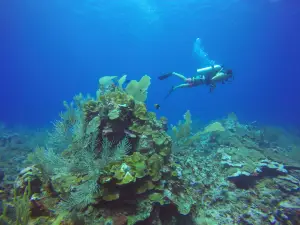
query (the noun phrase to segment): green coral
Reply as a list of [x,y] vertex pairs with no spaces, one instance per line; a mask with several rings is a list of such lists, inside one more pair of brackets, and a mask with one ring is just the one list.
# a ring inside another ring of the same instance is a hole
[[138,103],[136,104],[135,105],[134,112],[134,116],[139,119],[142,120],[146,120],[148,119],[146,106],[145,105],[144,103]]
[[108,113],[108,116],[111,121],[112,120],[118,119],[120,116],[120,110],[118,109],[114,109],[112,110]]
[[207,133],[216,132],[220,132],[225,131],[225,129],[221,123],[219,122],[216,122],[212,123],[205,127],[202,133],[204,134]]
[[153,202],[156,202],[161,204],[162,206],[164,203],[164,198],[163,194],[159,193],[155,192],[157,193],[153,193],[149,195],[149,199]]
[[191,123],[192,125],[191,114],[189,110],[184,114],[184,121],[179,121],[177,125],[178,126],[172,126],[172,138],[175,142],[179,142],[183,140],[184,141],[190,137],[191,133]]
[[107,86],[113,84],[115,78],[116,80],[117,76],[103,76],[105,77],[101,77],[99,80],[99,86]]
[[119,199],[120,195],[120,193],[117,189],[111,188],[104,188],[103,192],[102,193],[102,197],[103,195],[102,199],[106,201],[113,201]]
[[144,102],[147,98],[148,91],[147,91],[151,83],[151,79],[149,76],[145,75],[140,79],[140,81],[133,80],[129,83],[125,89],[125,90],[129,95],[133,96],[135,100],[142,102]]
[[123,85],[127,79],[127,75],[123,75],[118,81],[118,86],[120,90],[123,90]]
[[133,182],[137,181],[136,180],[136,176],[135,178],[133,175],[132,176],[130,172],[126,172],[126,173],[123,178],[121,182],[117,183],[118,185],[122,185],[127,184]]
[[[106,210],[107,201],[115,201],[122,204],[125,196],[127,200],[134,200],[137,211],[133,213],[125,210],[128,215],[128,224],[133,224],[138,221],[143,221],[149,217],[153,209],[153,203],[170,204],[163,194],[166,190],[166,180],[172,179],[168,158],[171,152],[172,138],[165,132],[166,118],[157,119],[156,114],[152,112],[148,112],[146,106],[143,102],[147,97],[147,90],[150,84],[150,77],[144,76],[141,80],[129,83],[124,92],[123,87],[125,76],[119,81],[119,87],[98,91],[96,100],[90,99],[84,102],[80,101],[78,111],[82,119],[75,124],[76,132],[71,137],[71,142],[63,155],[55,153],[55,159],[60,158],[64,164],[63,168],[55,165],[51,182],[55,190],[61,194],[64,200],[59,203],[59,207],[65,210],[77,210],[86,211],[87,208],[91,209],[95,206]],[[185,127],[178,132],[190,132],[191,116],[189,112],[185,116]],[[101,80],[101,88],[111,81],[111,76]],[[70,191],[70,187],[74,187],[74,191]]]
[[147,167],[146,163],[147,157],[138,152],[134,152],[133,154],[125,157],[123,163],[113,163],[110,167],[106,168],[108,174],[112,174],[111,178],[102,179],[105,177],[102,177],[101,181],[103,184],[105,179],[105,183],[109,182],[111,179],[115,179],[119,182],[115,183],[118,185],[122,185],[135,182],[137,180],[136,179],[145,177],[147,174]]
[[164,144],[168,137],[165,133],[154,132],[152,135],[152,137],[156,145],[160,146]]
[[134,152],[132,155],[125,158],[125,162],[127,163],[135,177],[138,178],[143,178],[145,175],[146,177],[146,169],[147,171],[146,161],[147,157],[138,152]]
[[164,157],[168,157],[170,155],[171,151],[171,143],[169,143],[162,148],[160,150],[159,154]]
[[15,224],[20,225],[28,225],[30,218],[30,213],[31,203],[29,199],[31,196],[31,182],[28,182],[28,184],[26,188],[25,189],[23,196],[17,196],[17,192],[18,191],[14,190],[14,197],[13,204],[15,208],[16,215],[15,217],[16,219]]
[[172,135],[171,136],[175,144],[180,145],[186,146],[190,145],[194,142],[198,141],[200,139],[202,132],[197,132],[196,134],[192,135],[192,129],[191,124],[192,126],[192,120],[190,111],[188,110],[184,115],[184,121],[179,121],[177,125],[178,126],[173,126],[171,127],[172,131]]
[[93,100],[90,100],[84,104],[83,107],[83,111],[84,117],[86,121],[87,122],[91,121],[97,114],[98,116],[99,111],[99,107],[98,102],[97,102]]
[[2,208],[3,206],[2,211],[2,215],[0,215],[0,224],[7,224],[11,223],[10,219],[7,217],[7,213],[8,205],[6,202],[2,201]]
[[106,107],[113,109],[119,106],[124,106],[129,108],[133,108],[135,103],[134,104],[134,100],[132,96],[130,96],[124,92],[119,90],[115,90],[115,91],[105,93],[105,94],[100,96],[98,100],[99,102],[103,104],[104,107],[108,106]]
[[129,128],[130,130],[139,134],[148,135],[150,135],[156,131],[153,131],[153,130],[149,124],[144,124],[144,125],[134,121],[132,125]]
[[135,191],[139,194],[145,193],[146,192],[155,188],[155,186],[152,181],[146,181],[144,182],[143,182],[137,187],[137,191]]
[[150,217],[152,211],[153,205],[152,207],[152,202],[148,199],[144,199],[146,200],[142,200],[137,203],[136,211],[137,212],[133,215],[128,216],[128,218],[127,225],[132,225],[137,224],[137,223],[145,220]]
[[148,166],[150,170],[149,173],[152,178],[153,181],[157,181],[160,180],[161,176],[161,170],[163,166],[163,158],[157,154],[153,154],[148,160]]

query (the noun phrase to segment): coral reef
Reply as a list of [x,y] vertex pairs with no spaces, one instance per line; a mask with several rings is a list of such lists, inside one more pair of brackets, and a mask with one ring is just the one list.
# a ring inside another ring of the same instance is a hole
[[[194,188],[199,194],[193,198],[200,204],[195,206],[193,217],[194,224],[299,224],[299,202],[300,178],[299,157],[294,157],[296,152],[299,151],[299,145],[292,150],[287,150],[286,146],[282,145],[276,148],[281,150],[274,151],[274,146],[278,144],[268,138],[265,127],[260,129],[252,124],[248,125],[244,125],[239,123],[236,115],[231,114],[225,119],[208,125],[209,129],[205,128],[200,132],[198,143],[194,143],[194,148],[189,147],[189,151],[176,151],[172,157],[175,161],[180,175],[180,179]],[[286,137],[295,141],[295,137]],[[218,129],[210,129],[212,127],[218,127]]]
[[[11,127],[0,124],[0,216],[0,224],[11,222],[8,216],[11,215],[12,207],[13,204],[17,204],[16,200],[20,198],[14,198],[14,182],[18,177],[18,173],[26,166],[26,158],[29,153],[33,151],[36,146],[37,145],[45,143],[45,138],[47,134],[46,130],[42,129],[37,130],[33,130],[26,127]],[[23,188],[23,193],[25,190]]]
[[160,208],[172,208],[174,214],[188,215],[195,202],[189,193],[189,189],[184,187],[183,183],[178,180],[172,171],[174,167],[170,161],[172,142],[171,137],[165,132],[165,118],[157,119],[155,113],[148,112],[144,102],[150,81],[149,76],[144,76],[140,82],[131,81],[124,90],[111,81],[116,77],[108,77],[100,79],[100,88],[97,93],[97,98],[85,98],[81,95],[74,97],[74,103],[69,104],[65,102],[66,112],[60,114],[60,119],[54,123],[54,128],[50,135],[49,144],[45,147],[38,147],[34,153],[29,154],[28,161],[35,165],[26,168],[20,172],[14,186],[16,194],[28,196],[27,188],[30,188],[30,216],[37,224],[43,216],[45,224],[50,224],[62,214],[66,215],[62,219],[72,224],[76,221],[71,217],[74,212],[88,224],[92,224],[92,218],[106,224],[110,221],[114,224],[135,224],[151,220],[159,220]]
[[[165,117],[157,118],[156,114],[148,111],[145,102],[151,77],[145,76],[139,81],[131,81],[125,88],[126,74],[119,79],[115,76],[100,77],[96,97],[77,95],[71,103],[64,102],[65,110],[54,124],[46,144],[40,143],[34,152],[27,151],[28,156],[23,168],[18,171],[14,182],[8,182],[5,174],[0,191],[0,197],[3,201],[0,208],[0,224],[48,224],[73,225],[77,224],[126,225],[156,224],[167,225],[185,224],[189,225],[216,224],[300,224],[300,158],[299,154],[300,138],[271,127],[258,127],[255,122],[248,124],[241,124],[233,112],[225,118],[197,128],[193,122],[191,112],[187,111],[184,116],[184,120],[179,122],[176,126],[171,126],[170,136],[167,132],[167,121]],[[12,139],[0,139],[1,146],[8,146]]]

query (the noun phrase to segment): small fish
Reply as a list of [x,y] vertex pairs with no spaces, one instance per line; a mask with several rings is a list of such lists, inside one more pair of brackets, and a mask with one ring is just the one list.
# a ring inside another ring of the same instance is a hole
[[155,109],[158,109],[156,110],[160,109],[160,105],[158,104],[154,104]]

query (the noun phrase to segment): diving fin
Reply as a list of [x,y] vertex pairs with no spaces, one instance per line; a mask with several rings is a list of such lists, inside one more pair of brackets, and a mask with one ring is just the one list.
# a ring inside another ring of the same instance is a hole
[[175,89],[173,85],[172,87],[169,91],[167,95],[166,95],[164,99],[167,99],[170,95]]
[[170,77],[171,75],[172,77],[172,73],[167,73],[165,74],[164,74],[158,77],[159,80],[164,80]]

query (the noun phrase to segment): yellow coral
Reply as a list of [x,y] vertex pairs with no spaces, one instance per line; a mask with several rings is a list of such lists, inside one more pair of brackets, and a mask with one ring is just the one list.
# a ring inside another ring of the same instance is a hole
[[121,91],[123,89],[123,85],[126,80],[127,76],[128,75],[124,75],[119,79],[118,84]]

